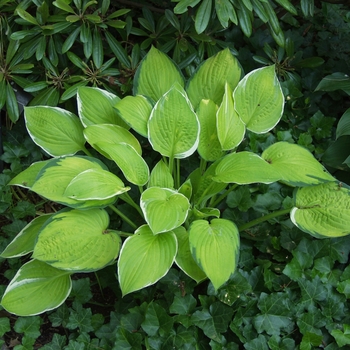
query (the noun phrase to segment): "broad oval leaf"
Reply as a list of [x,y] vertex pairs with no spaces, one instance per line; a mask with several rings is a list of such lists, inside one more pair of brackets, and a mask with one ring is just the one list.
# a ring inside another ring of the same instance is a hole
[[127,124],[121,119],[117,112],[114,108],[114,106],[120,99],[119,97],[107,91],[98,88],[82,86],[83,87],[79,87],[77,95],[78,113],[82,123],[85,127],[90,125],[99,124],[115,124],[123,127],[128,128]]
[[141,62],[135,74],[133,91],[134,95],[144,95],[151,98],[154,101],[158,101],[172,86],[176,82],[183,87],[184,85],[184,79],[179,69],[169,57],[159,50],[152,46],[152,47],[148,53]]
[[66,299],[69,295],[72,287],[72,283],[69,272],[57,269],[43,262],[36,260],[32,260],[22,266],[9,284],[4,293],[1,304],[8,312],[21,316],[30,316],[39,314],[51,310],[60,306]]
[[95,145],[105,153],[116,163],[121,170],[128,181],[139,186],[143,186],[148,182],[149,178],[149,169],[147,164],[137,151],[130,145],[126,143],[111,144],[104,142],[97,142]]
[[69,209],[65,209],[53,215],[41,230],[33,253],[34,258],[47,263],[56,268],[71,271],[88,272],[100,269],[111,263],[117,258],[121,244],[121,238],[114,232],[106,230],[109,224],[109,217],[106,211],[102,209],[89,209],[85,210]]
[[237,59],[232,54],[228,48],[226,48],[215,55],[207,59],[198,69],[189,81],[186,90],[193,107],[196,109],[202,99],[210,99],[217,105],[221,104],[224,93],[225,82],[228,83],[232,90],[236,87],[241,77],[242,70]]
[[187,217],[190,206],[188,199],[184,195],[177,192],[177,191],[166,188],[154,187],[150,187],[143,192],[140,199],[140,205],[145,217],[145,219],[153,233],[156,234],[163,232],[169,231],[183,224]]
[[64,193],[65,196],[81,201],[90,200],[101,200],[113,197],[123,193],[129,191],[131,187],[125,187],[123,181],[111,172],[101,169],[89,169],[80,173],[74,178],[72,180],[67,187]]
[[197,114],[200,124],[200,132],[198,148],[198,152],[203,159],[207,161],[214,161],[222,157],[224,153],[221,147],[218,137],[216,121],[216,114],[218,107],[213,101],[209,100],[201,100],[197,110]]
[[239,233],[235,224],[228,220],[224,219],[213,219],[210,223],[205,220],[197,220],[192,223],[189,229],[189,240],[191,252],[194,259],[211,281],[215,289],[220,288],[230,277],[234,272],[236,268],[239,254]]
[[53,214],[48,214],[46,215],[42,215],[34,219],[19,232],[15,237],[7,246],[0,256],[3,258],[10,258],[22,256],[27,254],[33,251],[38,234],[41,228],[44,224]]
[[35,106],[31,107],[25,107],[25,112],[24,114],[26,126],[29,133],[34,142],[50,155],[56,157],[61,156],[72,155],[79,151],[84,149],[85,141],[83,134],[83,127],[80,122],[79,118],[72,113],[63,109],[57,107],[39,106]]
[[207,278],[206,274],[201,270],[193,258],[191,252],[189,242],[189,234],[183,226],[181,226],[172,231],[176,234],[178,245],[178,251],[175,260],[176,265],[184,272],[198,283],[202,281]]
[[118,265],[118,277],[123,296],[137,290],[139,290],[155,283],[164,276],[168,272],[174,261],[177,251],[177,241],[174,232],[167,232],[160,235],[153,235],[152,231],[147,225],[143,225],[136,231],[134,235],[126,239],[121,250]]
[[169,170],[169,167],[165,164],[163,160],[160,160],[154,167],[151,172],[150,178],[148,183],[148,187],[159,187],[170,188],[174,188],[174,180]]
[[147,125],[153,106],[147,97],[140,95],[135,96],[127,96],[118,102],[115,106],[118,113],[122,118],[128,125],[142,136],[147,137],[148,133]]
[[342,136],[349,136],[350,134],[350,108],[348,108],[342,116],[339,121],[337,127],[336,133],[336,137],[337,139]]
[[275,182],[281,179],[281,176],[278,171],[272,167],[269,163],[256,154],[248,151],[243,151],[238,153],[232,153],[225,156],[219,163],[216,168],[216,172],[213,178],[214,181],[229,183],[236,183],[241,185],[255,183],[270,183]]
[[[124,128],[120,126],[116,125],[108,124],[98,124],[96,125],[90,125],[84,129],[84,136],[91,146],[96,147],[96,143],[103,141],[103,142],[112,144],[125,143],[130,144],[135,150],[141,156],[142,150],[139,142],[134,135]],[[108,154],[105,154],[101,153],[109,159]],[[102,150],[96,149],[100,152]]]
[[232,94],[232,90],[227,82],[225,85],[225,91],[222,102],[217,113],[217,128],[218,136],[221,146],[223,150],[231,150],[237,147],[242,141],[244,137],[245,133],[245,125],[239,117],[237,113],[234,108],[234,103]]
[[239,116],[246,125],[247,129],[255,133],[265,133],[272,129],[279,121],[282,116],[284,107],[284,96],[279,82],[275,72],[275,65],[257,69],[247,74],[239,83],[233,93],[235,108]]
[[148,137],[153,149],[170,158],[185,158],[194,153],[198,146],[200,129],[198,119],[186,94],[179,84],[175,84],[164,96],[162,96],[153,109],[148,124]]
[[314,186],[310,186],[297,189],[295,196],[295,206],[291,211],[290,216],[293,223],[300,229],[318,238],[337,237],[345,236],[350,234],[350,192],[349,187],[337,182],[330,182]]
[[75,208],[104,207],[114,202],[114,198],[110,198],[105,200],[98,200],[80,201],[70,198],[65,195],[65,190],[72,180],[80,173],[89,169],[107,170],[106,166],[96,158],[81,156],[76,156],[72,157],[68,157],[55,159],[51,159],[40,171],[37,176],[34,183],[30,188],[31,190],[48,199]]
[[308,150],[301,146],[285,142],[277,142],[266,149],[262,154],[262,158],[269,163],[276,172],[280,174],[280,180],[285,183],[292,186],[305,186],[317,184],[328,181],[333,181],[335,180],[313,156]]

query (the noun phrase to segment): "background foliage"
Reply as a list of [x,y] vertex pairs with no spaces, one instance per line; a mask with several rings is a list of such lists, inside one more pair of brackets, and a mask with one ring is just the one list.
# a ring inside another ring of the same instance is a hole
[[[108,1],[20,1],[2,0],[0,6],[0,98],[3,145],[1,160],[4,168],[0,176],[0,250],[4,249],[7,243],[38,213],[54,212],[61,209],[22,189],[6,187],[9,180],[32,163],[46,157],[31,141],[24,128],[19,102],[23,99],[31,104],[60,105],[74,111],[73,96],[80,85],[100,86],[121,96],[130,94],[134,74],[139,63],[152,45],[169,54],[188,77],[204,59],[225,47],[229,47],[242,64],[245,72],[264,65],[275,64],[287,100],[283,120],[274,131],[262,136],[248,134],[244,144],[246,150],[260,152],[275,141],[286,141],[307,147],[340,180],[350,185],[347,155],[335,163],[332,148],[341,139],[340,150],[349,149],[346,131],[339,137],[339,119],[348,120],[349,88],[350,15],[348,2],[322,1],[295,1],[286,9],[287,1],[226,1],[220,2],[237,12],[237,23],[218,9],[218,1],[167,1],[139,2],[140,6],[127,1],[118,1],[123,6],[115,7]],[[109,267],[95,274],[84,275],[74,280],[72,293],[68,301],[57,310],[41,316],[16,318],[0,310],[0,342],[16,349],[167,349],[172,346],[178,349],[295,349],[345,349],[350,345],[349,294],[350,278],[348,264],[350,238],[316,240],[298,230],[286,219],[274,219],[242,234],[239,270],[228,283],[216,293],[209,282],[197,285],[181,272],[173,269],[156,285],[123,298]],[[292,196],[288,189],[279,185],[261,185],[249,190],[245,186],[231,194],[221,208],[224,217],[242,224],[254,216],[281,207],[282,198]],[[23,259],[1,260],[0,295],[22,263]],[[272,7],[265,22],[257,12],[257,3]],[[329,75],[334,86],[321,84]],[[285,40],[277,37],[277,24]]]

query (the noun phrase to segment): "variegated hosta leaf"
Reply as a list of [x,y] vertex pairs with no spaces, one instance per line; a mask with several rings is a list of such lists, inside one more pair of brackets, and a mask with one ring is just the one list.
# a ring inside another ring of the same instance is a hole
[[218,136],[221,146],[223,150],[231,150],[237,147],[242,141],[244,137],[245,133],[245,125],[239,117],[237,113],[234,108],[234,103],[232,93],[232,89],[227,82],[225,85],[225,91],[222,102],[217,113],[217,128]]
[[38,233],[44,224],[54,214],[48,214],[46,215],[42,215],[34,219],[19,232],[15,237],[7,246],[0,256],[3,258],[10,258],[22,256],[27,254],[33,251],[38,234]]
[[63,109],[57,107],[41,106],[34,106],[32,107],[25,107],[25,111],[24,116],[27,129],[33,141],[45,151],[52,156],[60,156],[73,155],[77,152],[84,149],[85,139],[83,136],[83,127],[80,122],[79,118],[72,113]]
[[265,133],[272,129],[279,121],[282,116],[284,107],[284,96],[279,82],[275,72],[275,65],[257,69],[247,74],[239,83],[233,93],[235,108],[239,116],[245,124],[247,129],[255,133]]
[[145,219],[153,233],[156,234],[169,231],[183,224],[187,217],[190,204],[187,198],[182,194],[168,188],[150,187],[141,194],[140,205],[145,217]]
[[30,316],[39,314],[59,307],[66,299],[69,295],[72,287],[72,282],[70,276],[70,272],[57,269],[43,262],[36,260],[32,260],[22,266],[6,288],[1,303],[2,307],[9,312],[21,316]]
[[108,157],[116,163],[123,173],[126,179],[132,183],[141,186],[145,185],[149,179],[149,169],[147,164],[138,152],[129,144],[124,142],[113,144],[101,141],[96,143],[95,146],[108,155]]
[[268,162],[275,171],[279,173],[281,177],[280,180],[289,185],[294,186],[306,186],[335,180],[315,158],[308,150],[301,146],[285,142],[277,142],[266,149],[262,154],[262,158]]
[[123,295],[139,290],[155,283],[160,279],[168,272],[174,261],[177,251],[177,241],[174,232],[168,232],[158,235],[154,235],[148,225],[143,225],[136,231],[134,235],[126,239],[121,250],[118,265],[118,278]]
[[109,217],[106,211],[102,209],[91,209],[83,210],[71,209],[69,210],[63,210],[53,215],[40,231],[33,253],[34,258],[47,263],[54,267],[68,271],[83,272],[95,271],[100,269],[111,263],[117,258],[121,244],[121,240],[118,234],[112,231],[107,230],[109,223]]
[[178,250],[175,260],[178,267],[198,283],[203,280],[207,278],[206,274],[201,270],[193,258],[191,252],[189,242],[189,234],[183,226],[181,226],[173,230],[176,236],[178,243]]
[[201,101],[196,112],[200,123],[200,132],[198,148],[198,152],[203,159],[207,161],[214,161],[218,159],[224,155],[223,150],[219,141],[217,130],[216,120],[216,115],[218,108],[214,102],[210,100],[201,100]]
[[107,91],[94,87],[84,87],[79,87],[77,95],[78,113],[82,123],[85,127],[90,125],[101,124],[112,124],[119,125],[125,128],[128,128],[128,126],[120,117],[117,112],[114,108],[114,106],[120,99],[119,97]]
[[216,290],[225,283],[235,271],[239,254],[239,233],[235,224],[228,220],[224,219],[213,219],[210,223],[205,220],[197,220],[193,221],[189,229],[189,240],[191,252],[194,259],[210,280]]
[[118,113],[128,125],[142,136],[147,137],[148,133],[147,125],[153,106],[153,105],[146,96],[138,95],[136,96],[126,96],[115,105],[115,107]]
[[216,173],[212,180],[227,183],[247,184],[256,183],[271,183],[280,180],[281,176],[276,168],[275,169],[266,161],[256,154],[248,151],[243,151],[241,152],[228,154],[220,161],[216,168]]
[[135,74],[133,91],[134,95],[144,95],[150,98],[154,101],[158,101],[171,87],[176,82],[183,87],[184,85],[184,79],[179,69],[169,57],[159,50],[152,46],[151,49],[141,62]]
[[165,161],[160,160],[154,167],[151,172],[150,178],[149,180],[148,187],[159,187],[170,188],[170,189],[174,188],[174,181],[172,176],[169,170],[169,167],[163,162]]
[[232,90],[234,90],[240,80],[242,72],[239,62],[232,54],[228,48],[226,48],[215,55],[207,59],[198,69],[188,82],[187,91],[190,101],[196,110],[202,99],[210,99],[217,105],[221,104],[225,89],[225,83],[227,82]]
[[199,140],[199,133],[200,129],[198,119],[186,94],[182,87],[177,82],[172,88],[161,97],[153,109],[148,124],[148,137],[153,149],[165,156],[171,158],[185,158],[194,153],[197,148]]
[[318,238],[337,237],[345,236],[350,234],[350,191],[349,187],[338,182],[330,182],[313,186],[309,186],[297,189],[295,193],[295,206],[291,211],[290,216],[293,223],[300,229]]

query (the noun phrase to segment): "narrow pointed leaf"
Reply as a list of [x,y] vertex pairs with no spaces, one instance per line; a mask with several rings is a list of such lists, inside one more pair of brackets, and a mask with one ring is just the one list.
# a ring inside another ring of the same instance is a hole
[[266,148],[261,157],[270,164],[275,171],[279,173],[281,177],[280,180],[292,186],[306,186],[315,184],[319,184],[323,182],[335,180],[313,156],[309,151],[301,146],[295,144],[291,144],[287,142],[278,142]]
[[[139,142],[134,135],[124,128],[120,126],[116,125],[108,124],[96,124],[88,126],[84,129],[84,136],[91,146],[95,147],[97,143],[102,141],[106,143],[115,144],[122,143],[126,143],[133,147],[140,156],[142,152],[141,146]],[[103,154],[106,156],[109,158],[107,154]],[[96,150],[100,151],[97,147]]]
[[183,224],[187,217],[190,204],[187,198],[183,195],[173,190],[166,188],[154,187],[150,187],[141,194],[140,205],[145,217],[145,219],[153,233],[156,234],[163,232],[169,231]]
[[222,149],[218,138],[216,120],[216,114],[218,107],[213,101],[209,100],[201,100],[201,101],[197,110],[197,114],[200,124],[200,132],[198,148],[198,152],[203,159],[207,161],[214,161],[225,155]]
[[35,244],[36,239],[39,231],[43,225],[51,216],[51,214],[43,215],[38,217],[34,219],[19,232],[13,240],[12,240],[1,254],[0,256],[4,258],[10,258],[22,256],[27,254],[33,251]]
[[130,145],[126,143],[111,144],[106,142],[97,142],[95,145],[105,153],[116,163],[123,173],[127,180],[136,185],[141,186],[145,185],[149,179],[149,169],[147,164],[137,151]]
[[176,256],[175,261],[178,267],[184,272],[198,283],[203,280],[207,278],[206,274],[201,270],[193,258],[191,252],[189,242],[189,234],[183,226],[181,226],[172,231],[175,233],[178,243],[178,251]]
[[197,11],[195,19],[195,28],[197,33],[199,34],[205,31],[209,23],[210,18],[211,16],[212,0],[203,0],[200,5]]
[[175,82],[179,83],[183,88],[184,84],[184,80],[182,75],[172,60],[166,55],[154,47],[152,45],[151,49],[142,61],[135,75],[134,82],[134,95],[144,95],[150,97],[152,100],[157,101],[168,91]]
[[295,192],[295,206],[291,211],[290,216],[293,223],[300,229],[318,238],[333,237],[340,237],[350,234],[350,190],[348,186],[342,186],[342,184],[337,182],[331,182],[315,186],[311,186],[300,188]]
[[64,194],[66,196],[80,201],[91,200],[101,200],[113,197],[123,193],[131,189],[129,187],[125,187],[123,182],[117,176],[110,172],[102,169],[89,169],[80,173],[74,178],[72,180],[67,187]]
[[120,237],[114,232],[106,230],[109,224],[109,217],[106,211],[102,209],[93,209],[83,210],[72,209],[68,210],[64,210],[53,215],[51,219],[44,226],[39,233],[38,240],[35,246],[33,254],[34,258],[47,263],[54,267],[69,271],[77,271],[84,272],[95,271],[104,267],[114,261],[118,255],[120,249],[121,241]]
[[127,124],[142,136],[147,137],[148,133],[147,125],[153,106],[149,100],[144,96],[138,95],[136,96],[128,96],[119,101],[115,106],[118,113]]
[[228,220],[222,219],[213,219],[210,223],[205,220],[197,220],[192,223],[189,229],[189,237],[190,247],[192,255],[199,266],[203,270],[215,287],[216,290],[225,283],[235,271],[238,259],[239,251],[239,235],[238,230],[235,224]]
[[25,120],[27,129],[34,142],[52,156],[59,156],[72,155],[81,150],[84,149],[85,141],[83,134],[83,128],[78,117],[72,113],[57,107],[36,106],[32,107],[25,107]]
[[157,103],[153,109],[148,124],[148,137],[153,149],[165,156],[172,158],[185,158],[194,153],[198,145],[200,128],[197,116],[193,110],[190,102],[186,94],[179,84],[175,84]]
[[134,291],[139,290],[155,283],[168,272],[174,261],[177,251],[177,241],[173,232],[167,232],[160,235],[154,235],[147,225],[143,225],[136,231],[134,235],[126,239],[121,250],[118,265],[118,276],[120,285],[123,295],[129,294]]
[[237,113],[234,108],[234,104],[232,92],[230,87],[226,82],[225,87],[225,93],[221,104],[217,113],[217,124],[218,136],[221,146],[223,150],[231,150],[237,147],[242,141],[244,137],[245,133],[245,125],[239,117]]
[[6,289],[1,304],[7,311],[20,316],[29,316],[39,314],[56,308],[64,302],[70,293],[72,286],[70,275],[67,271],[62,271],[42,262],[36,260],[32,260],[22,266],[19,270]]
[[120,99],[119,97],[111,93],[104,90],[98,88],[82,86],[83,87],[79,87],[77,96],[78,114],[80,118],[82,123],[85,127],[90,125],[97,124],[115,124],[123,127],[128,128],[124,121],[120,118],[117,112],[114,108],[114,106]]
[[275,73],[275,65],[254,70],[247,74],[239,83],[233,94],[235,104],[235,108],[239,116],[246,125],[247,129],[255,133],[265,133],[272,129],[279,121],[282,116],[284,105],[284,96],[279,82]]
[[232,90],[236,87],[240,79],[242,72],[238,60],[233,56],[228,48],[227,48],[206,60],[197,70],[188,83],[186,91],[193,106],[196,110],[202,99],[209,99],[215,102],[215,104],[220,105],[224,94],[224,87],[226,82],[228,83]]
[[213,180],[226,183],[248,184],[255,183],[271,183],[281,179],[279,172],[275,169],[266,161],[256,154],[251,152],[244,151],[237,153],[232,153],[226,156],[221,160],[216,168],[216,173]]
[[150,178],[149,180],[148,187],[155,187],[174,188],[174,180],[171,174],[167,165],[161,160],[154,166],[154,167],[151,172]]

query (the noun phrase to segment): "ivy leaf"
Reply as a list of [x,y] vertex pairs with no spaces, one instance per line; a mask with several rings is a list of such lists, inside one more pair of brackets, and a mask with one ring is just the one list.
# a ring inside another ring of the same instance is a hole
[[15,218],[15,219],[19,219],[23,218],[27,216],[35,216],[36,212],[35,206],[34,204],[27,201],[20,201],[11,211]]
[[83,278],[76,280],[72,280],[72,288],[70,296],[74,298],[74,300],[83,304],[87,302],[92,298],[92,294],[90,288],[90,279],[88,278]]
[[237,190],[234,191],[229,193],[227,197],[227,204],[230,208],[234,208],[238,207],[239,210],[245,212],[250,208],[252,207],[254,203],[252,199],[251,198],[251,194],[248,187],[244,186],[240,186]]
[[171,317],[166,313],[165,309],[158,304],[153,302],[151,302],[148,307],[145,315],[145,319],[141,326],[144,331],[150,336],[154,336],[159,333],[160,336],[164,336],[168,334],[171,330],[173,325],[173,321]]
[[319,347],[322,343],[323,336],[319,334],[315,334],[310,332],[305,332],[307,333],[303,336],[302,341],[300,345],[300,350],[310,350],[315,346]]
[[19,317],[16,322],[14,326],[14,330],[18,333],[23,333],[27,336],[31,338],[35,339],[40,336],[40,326],[42,321],[41,317],[37,316],[31,316],[29,317]]
[[68,323],[67,323],[66,327],[73,330],[77,328],[79,328],[80,332],[90,332],[94,330],[92,326],[91,327],[91,322],[92,312],[90,308],[83,308],[80,303],[76,303],[75,310],[71,309]]
[[0,337],[2,337],[5,333],[10,331],[11,330],[10,321],[8,317],[3,317],[1,318],[0,319]]
[[259,300],[258,304],[261,314],[255,317],[253,321],[255,327],[259,333],[266,331],[269,335],[280,334],[281,330],[282,329],[290,333],[293,329],[294,324],[290,318],[291,312],[291,308],[290,304],[289,297],[286,293],[278,293],[270,294],[262,293]]
[[350,345],[350,325],[346,324],[343,325],[344,331],[338,330],[340,329],[335,329],[331,331],[331,335],[335,338],[338,346],[341,347],[345,346],[346,345]]
[[311,125],[312,125],[309,129],[310,134],[312,135],[318,140],[331,136],[332,127],[336,119],[331,117],[326,117],[321,113],[323,112],[317,111],[310,119]]
[[142,339],[142,335],[138,333],[130,333],[126,330],[122,328],[118,328],[117,332],[116,333],[116,340],[114,344],[114,348],[112,349],[125,350],[137,350],[141,349]]
[[297,324],[301,333],[304,334],[311,333],[317,335],[322,335],[321,327],[325,326],[326,322],[324,315],[323,315],[319,309],[313,309],[311,312],[307,312],[300,315],[297,320]]
[[250,341],[245,344],[244,346],[246,350],[268,350],[267,342],[265,337],[263,335],[259,335],[257,338]]
[[66,344],[66,336],[61,335],[57,333],[54,333],[52,340],[49,344],[46,344],[42,347],[40,348],[43,350],[59,350],[63,349]]
[[298,283],[300,287],[302,296],[302,300],[301,300],[304,304],[309,305],[314,302],[317,301],[323,301],[325,300],[327,296],[327,292],[326,288],[322,283],[319,277],[317,275],[312,281],[306,280],[308,279],[302,278],[298,279]]
[[195,308],[197,303],[195,298],[190,294],[188,294],[183,297],[177,296],[174,297],[174,300],[169,309],[170,313],[181,315],[187,315],[193,312]]

